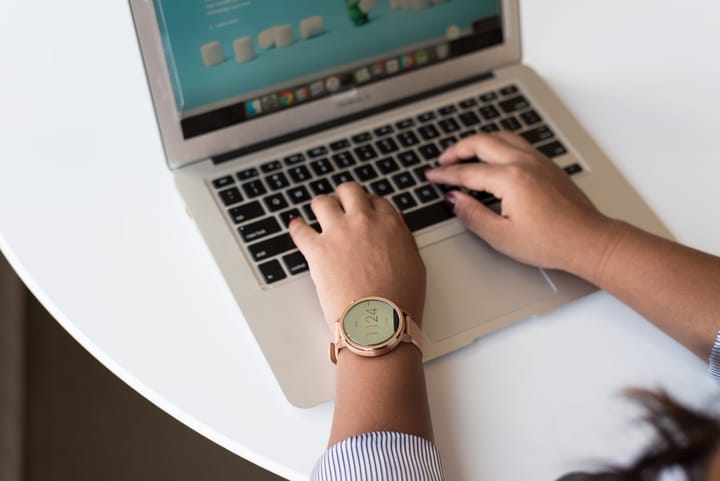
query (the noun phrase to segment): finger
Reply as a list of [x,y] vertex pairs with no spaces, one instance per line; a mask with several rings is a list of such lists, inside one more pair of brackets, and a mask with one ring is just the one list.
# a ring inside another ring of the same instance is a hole
[[351,181],[353,182],[345,182],[338,186],[335,193],[338,201],[346,213],[372,210],[373,206],[369,196],[357,182]]
[[479,163],[471,164],[456,164],[446,165],[425,171],[425,175],[428,180],[434,183],[461,186],[478,191],[486,191],[493,194],[497,197],[502,198],[505,183],[503,173],[504,167],[495,165]]
[[294,243],[303,255],[306,255],[313,244],[317,241],[319,234],[311,227],[306,223],[302,217],[293,217],[288,226],[289,233]]
[[513,146],[521,150],[523,150],[529,153],[534,153],[535,151],[534,147],[522,137],[510,131],[504,130],[503,131],[495,132],[490,135],[492,135]]
[[336,199],[327,195],[318,195],[311,201],[311,208],[313,212],[323,228],[331,223],[340,219],[344,214],[341,206]]
[[374,209],[380,212],[389,213],[396,213],[397,211],[390,202],[386,199],[376,195],[371,195],[370,200],[372,204]]
[[495,136],[485,133],[480,133],[464,139],[448,148],[439,158],[438,160],[441,165],[456,163],[457,161],[476,157],[488,163],[495,164],[507,164],[517,161],[519,156],[527,156],[527,152],[512,145]]
[[493,246],[498,245],[498,241],[502,236],[509,221],[493,211],[467,194],[459,191],[451,191],[445,195],[446,200],[453,208],[456,215],[461,222],[473,232]]

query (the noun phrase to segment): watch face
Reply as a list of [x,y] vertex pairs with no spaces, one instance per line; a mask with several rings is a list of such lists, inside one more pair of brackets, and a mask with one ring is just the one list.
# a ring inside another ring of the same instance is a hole
[[348,311],[343,320],[343,328],[348,337],[354,342],[363,346],[373,346],[382,344],[387,341],[395,334],[398,329],[399,323],[399,316],[395,309],[389,304],[380,300],[370,299],[357,304]]

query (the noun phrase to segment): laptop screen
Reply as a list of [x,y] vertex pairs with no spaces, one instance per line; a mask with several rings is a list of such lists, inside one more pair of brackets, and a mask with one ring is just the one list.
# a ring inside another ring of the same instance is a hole
[[187,139],[233,125],[246,122],[330,96],[430,66],[501,43],[503,39],[499,0],[315,0],[293,1],[271,0],[154,0],[162,39],[183,135]]

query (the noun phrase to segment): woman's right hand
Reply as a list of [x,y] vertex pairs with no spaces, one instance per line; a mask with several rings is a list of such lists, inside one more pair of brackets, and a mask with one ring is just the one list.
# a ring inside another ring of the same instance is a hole
[[[488,192],[502,200],[500,216],[469,195],[459,191],[452,191],[445,195],[461,222],[499,251],[521,262],[547,268],[562,269],[587,278],[592,277],[617,234],[620,224],[602,215],[562,169],[520,137],[510,132],[500,132],[492,134],[479,134],[465,139],[447,149],[439,159],[440,167],[426,171],[426,177],[432,182],[465,187],[470,190]],[[482,162],[458,163],[460,160],[479,158]]]

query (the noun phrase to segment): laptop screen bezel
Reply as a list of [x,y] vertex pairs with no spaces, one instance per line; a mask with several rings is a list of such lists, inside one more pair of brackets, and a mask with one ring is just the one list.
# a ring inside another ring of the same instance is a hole
[[[504,38],[502,43],[476,52],[448,60],[438,64],[346,92],[245,122],[191,138],[184,138],[164,50],[153,1],[145,0],[129,0],[144,64],[168,165],[172,170],[254,144],[260,143],[323,123],[348,116],[468,78],[493,70],[501,66],[520,62],[521,51],[518,0],[501,0],[501,18]],[[349,95],[353,100],[348,102]]]

